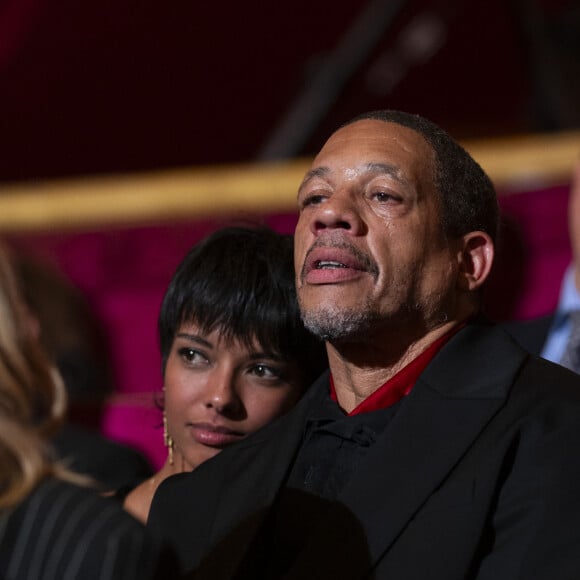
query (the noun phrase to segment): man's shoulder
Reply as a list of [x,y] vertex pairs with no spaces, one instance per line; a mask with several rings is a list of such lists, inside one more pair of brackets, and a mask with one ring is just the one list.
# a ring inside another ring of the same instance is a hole
[[534,354],[540,354],[547,338],[554,319],[554,313],[526,320],[509,321],[501,323],[501,327],[521,345],[526,350]]
[[547,401],[562,402],[569,408],[580,408],[580,375],[556,363],[551,362],[536,355],[530,355],[522,368],[518,381],[524,385],[525,392],[529,395]]
[[490,323],[469,325],[454,337],[449,342],[426,370],[425,379],[438,390],[448,396],[477,397],[509,397],[514,385],[524,385],[530,395],[534,393],[548,400],[553,397],[556,402],[563,399],[574,401],[580,397],[580,376],[556,364],[541,358],[525,349],[501,326]]
[[421,377],[422,380],[427,382],[437,391],[447,397],[476,398],[504,398],[526,358],[529,354],[523,349],[504,331],[495,324],[482,319],[468,324],[450,339],[430,363]]

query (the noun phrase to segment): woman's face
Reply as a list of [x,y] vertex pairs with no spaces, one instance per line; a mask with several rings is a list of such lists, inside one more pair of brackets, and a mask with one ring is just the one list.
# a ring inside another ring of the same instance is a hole
[[174,442],[174,463],[185,470],[191,470],[218,453],[225,447],[251,434],[287,411],[296,403],[303,389],[296,366],[270,352],[266,352],[256,341],[251,348],[234,339],[227,341],[222,338],[220,329],[205,334],[193,323],[185,323],[178,329],[167,360],[164,380],[167,429]]

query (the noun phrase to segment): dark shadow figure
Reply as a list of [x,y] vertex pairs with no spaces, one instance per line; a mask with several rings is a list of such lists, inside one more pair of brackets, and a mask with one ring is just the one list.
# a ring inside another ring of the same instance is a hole
[[62,375],[67,391],[69,408],[67,422],[52,441],[58,458],[64,460],[72,470],[91,476],[104,491],[114,490],[143,480],[153,474],[153,468],[143,454],[132,448],[106,438],[99,432],[105,403],[114,389],[108,346],[103,329],[81,292],[53,267],[37,258],[21,252],[14,251],[15,268],[19,277],[23,294],[33,317],[37,320],[40,340],[45,350]]

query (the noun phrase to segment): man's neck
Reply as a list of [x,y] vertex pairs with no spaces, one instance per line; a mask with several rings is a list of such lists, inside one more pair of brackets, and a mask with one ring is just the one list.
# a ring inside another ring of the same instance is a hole
[[405,342],[395,341],[390,337],[375,338],[371,340],[327,346],[330,366],[338,402],[341,408],[347,412],[351,411],[429,347],[434,342],[460,324],[458,321],[451,321],[439,326],[424,334],[419,338]]

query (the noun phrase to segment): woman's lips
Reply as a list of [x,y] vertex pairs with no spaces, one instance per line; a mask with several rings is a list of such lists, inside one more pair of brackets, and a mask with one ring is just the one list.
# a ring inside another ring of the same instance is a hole
[[207,423],[197,423],[189,425],[192,436],[195,441],[199,443],[207,446],[220,448],[225,447],[244,438],[246,434],[229,429],[228,428]]

